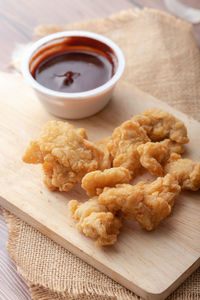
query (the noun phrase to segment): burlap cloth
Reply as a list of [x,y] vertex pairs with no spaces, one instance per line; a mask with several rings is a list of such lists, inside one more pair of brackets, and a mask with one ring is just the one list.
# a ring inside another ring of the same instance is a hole
[[[126,69],[122,79],[137,86],[144,91],[167,102],[182,111],[195,118],[200,120],[200,54],[193,37],[191,25],[166,14],[153,10],[145,9],[124,11],[104,19],[91,21],[63,26],[41,26],[36,29],[36,35],[41,36],[57,31],[68,29],[82,29],[97,32],[105,35],[117,42],[124,52],[126,57]],[[5,211],[5,216],[9,227],[8,250],[12,258],[17,265],[19,273],[29,282],[33,299],[52,299],[57,300],[70,299],[141,299],[106,276],[84,262],[21,220]],[[168,299],[200,299],[200,268],[189,278]]]

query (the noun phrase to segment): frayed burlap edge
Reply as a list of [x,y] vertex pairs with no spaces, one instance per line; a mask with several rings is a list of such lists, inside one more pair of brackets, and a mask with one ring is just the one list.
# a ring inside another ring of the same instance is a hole
[[[125,24],[133,20],[133,18],[137,18],[146,16],[149,14],[155,18],[159,20],[160,19],[165,18],[166,23],[172,23],[177,26],[181,26],[183,30],[192,31],[192,25],[184,21],[166,13],[154,9],[148,8],[140,9],[134,8],[136,9],[122,10],[121,12],[113,14],[107,17],[100,19],[96,19],[90,20],[92,31],[96,32],[95,31],[103,33],[104,31],[108,32],[113,29],[113,24],[118,24],[119,28],[121,23]],[[88,20],[81,22],[75,22],[70,24],[64,25],[40,25],[35,28],[34,33],[35,36],[40,37],[53,33],[61,31],[70,30],[80,30],[78,29],[84,30],[88,30]]]
[[[104,296],[98,295],[80,294],[74,295],[66,293],[62,293],[54,292],[49,289],[38,285],[34,285],[30,284],[30,289],[32,296],[33,299],[36,300],[73,300],[77,299],[86,300],[114,300],[118,299],[114,296]],[[134,298],[137,299],[139,298]]]

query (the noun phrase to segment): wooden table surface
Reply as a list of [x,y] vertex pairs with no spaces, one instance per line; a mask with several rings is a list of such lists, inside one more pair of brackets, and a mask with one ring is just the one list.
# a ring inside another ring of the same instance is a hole
[[[32,1],[20,0],[0,0],[0,61],[1,71],[9,71],[9,63],[13,49],[17,43],[26,43],[32,40],[34,27],[40,24],[65,24],[71,22],[75,22],[88,19],[103,17],[121,10],[139,7],[137,8],[149,7],[167,11],[163,0],[83,0],[59,0],[55,1],[51,0],[36,0]],[[7,228],[4,221],[1,210],[0,211],[0,300],[26,300],[31,299],[28,287],[24,280],[17,273],[15,264],[10,260],[8,252],[6,251],[7,233]],[[182,2],[193,7],[200,8],[200,0],[183,0]],[[194,25],[194,34],[198,45],[200,48],[200,25]]]

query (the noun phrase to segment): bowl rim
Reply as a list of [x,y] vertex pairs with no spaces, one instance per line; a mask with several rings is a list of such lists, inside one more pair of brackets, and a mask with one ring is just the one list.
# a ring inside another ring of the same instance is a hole
[[[88,97],[93,97],[100,94],[105,92],[110,89],[114,86],[121,76],[124,70],[125,66],[125,58],[123,53],[119,46],[114,42],[108,38],[102,35],[88,31],[76,30],[71,31],[64,31],[51,34],[40,39],[34,43],[26,49],[22,62],[21,69],[23,77],[25,78],[32,87],[43,94],[59,98],[71,98],[76,99]],[[45,87],[37,82],[32,76],[29,69],[29,63],[32,56],[37,49],[46,43],[60,38],[69,37],[74,37],[72,36],[88,37],[94,39],[103,43],[109,46],[113,51],[118,60],[118,65],[115,73],[107,82],[100,86],[94,89],[82,92],[71,93],[55,91]]]

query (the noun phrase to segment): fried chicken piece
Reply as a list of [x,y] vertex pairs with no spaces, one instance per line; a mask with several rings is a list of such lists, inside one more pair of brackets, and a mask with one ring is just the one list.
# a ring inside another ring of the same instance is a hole
[[129,120],[125,122],[120,126],[115,129],[112,135],[112,137],[108,143],[108,148],[113,158],[113,167],[123,167],[129,170],[132,176],[132,177],[136,176],[138,172],[141,168],[141,165],[139,160],[139,156],[137,151],[137,147],[141,144],[143,144],[149,141],[149,139],[144,129],[137,123]]
[[173,141],[169,139],[166,139],[160,142],[160,143],[165,146],[169,149],[169,154],[175,153],[179,154],[183,154],[185,149],[184,148],[183,144],[178,143]]
[[140,162],[143,167],[149,170],[150,173],[157,176],[163,176],[164,172],[162,164],[166,159],[167,156],[169,156],[169,149],[164,145],[158,142],[156,143],[148,142],[148,143],[140,145],[137,149],[138,152],[140,156]]
[[[168,152],[172,152],[183,153],[184,150],[182,145],[189,141],[186,128],[182,122],[167,112],[154,108],[146,111],[142,114],[134,117],[130,120],[125,122],[114,130],[112,137],[107,143],[108,148],[113,158],[113,167],[117,167],[121,166],[127,168],[131,173],[132,177],[136,176],[141,168],[137,147],[150,141],[161,141],[167,138],[171,139],[163,143],[165,144],[159,144],[148,149],[148,161],[151,156],[155,157],[153,167],[149,161],[151,167],[151,172],[159,176],[163,175],[163,170],[160,164],[167,156],[169,156]],[[171,149],[167,151],[166,147]],[[153,148],[158,149],[155,152]],[[146,152],[142,157],[146,156]],[[157,166],[154,166],[155,162]]]
[[56,161],[54,157],[49,154],[45,156],[45,161],[42,165],[42,166],[44,173],[44,182],[48,188],[49,189],[53,191],[57,190],[58,189],[61,191],[68,191],[74,187],[79,181],[80,183],[83,176],[82,173],[77,173],[64,166]]
[[151,140],[152,141],[160,141],[167,138],[170,138],[171,140],[181,144],[185,144],[189,142],[189,140],[187,136],[187,130],[185,126],[182,121],[179,120],[169,113],[160,109],[154,108],[152,109],[146,110],[145,112],[140,115],[134,116],[132,120],[139,123],[143,128],[144,129]]
[[172,207],[174,203],[174,198],[179,194],[181,189],[177,181],[173,176],[168,174],[164,177],[157,178],[154,182],[150,183],[140,182],[135,185],[124,184],[120,184],[113,188],[106,187],[103,191],[99,196],[99,202],[103,205],[109,209],[107,210],[114,212],[118,211],[122,211],[123,216],[131,220],[136,221],[144,228],[147,230],[151,230],[155,228],[160,222],[162,220],[168,216],[171,212]]
[[182,159],[180,155],[174,153],[172,154],[171,154],[170,158],[164,168],[165,173],[168,173],[174,176],[178,181],[180,185],[183,190],[188,190],[197,191],[200,187],[200,163],[198,163],[192,160],[183,158]]
[[97,197],[89,200],[83,203],[80,203],[76,200],[71,200],[68,205],[69,205],[69,209],[71,214],[71,217],[78,222],[76,226],[78,230],[87,236],[96,239],[95,245],[100,246],[111,245],[115,243],[117,239],[117,235],[119,234],[119,230],[122,224],[121,219],[117,217],[112,213],[108,211],[106,207],[100,204]]
[[161,142],[148,142],[137,147],[137,150],[139,154],[140,158],[140,162],[143,167],[147,169],[152,174],[158,176],[162,176],[164,175],[164,171],[163,166],[169,158],[171,153],[175,152],[178,153],[183,153],[184,149],[182,145],[172,141],[168,139],[165,140]]
[[129,183],[131,179],[131,177],[130,173],[127,169],[122,167],[117,167],[119,168],[113,168],[107,169],[102,172],[103,171],[94,171],[87,174],[83,177],[82,182],[82,188],[87,191],[88,196],[92,197],[98,195],[102,192],[102,188],[107,187],[113,187],[117,184],[124,183]]
[[42,163],[44,162],[43,155],[40,149],[40,147],[38,141],[34,140],[33,142],[32,140],[26,150],[25,155],[23,157],[23,161],[27,163],[31,163],[36,164]]
[[51,121],[46,123],[40,135],[39,139],[31,142],[22,160],[27,163],[42,163],[45,176],[44,181],[50,190],[58,189],[61,191],[68,191],[76,184],[81,182],[82,177],[87,173],[99,169],[103,169],[110,166],[110,162],[104,159],[105,155],[103,151],[97,146],[87,140],[85,129],[81,128],[76,128],[68,123],[59,121]]
[[112,164],[112,158],[108,148],[108,142],[110,141],[110,137],[108,137],[104,138],[104,139],[97,142],[96,145],[102,150],[104,154],[104,158],[101,165],[101,170],[102,170],[106,169],[111,168]]

